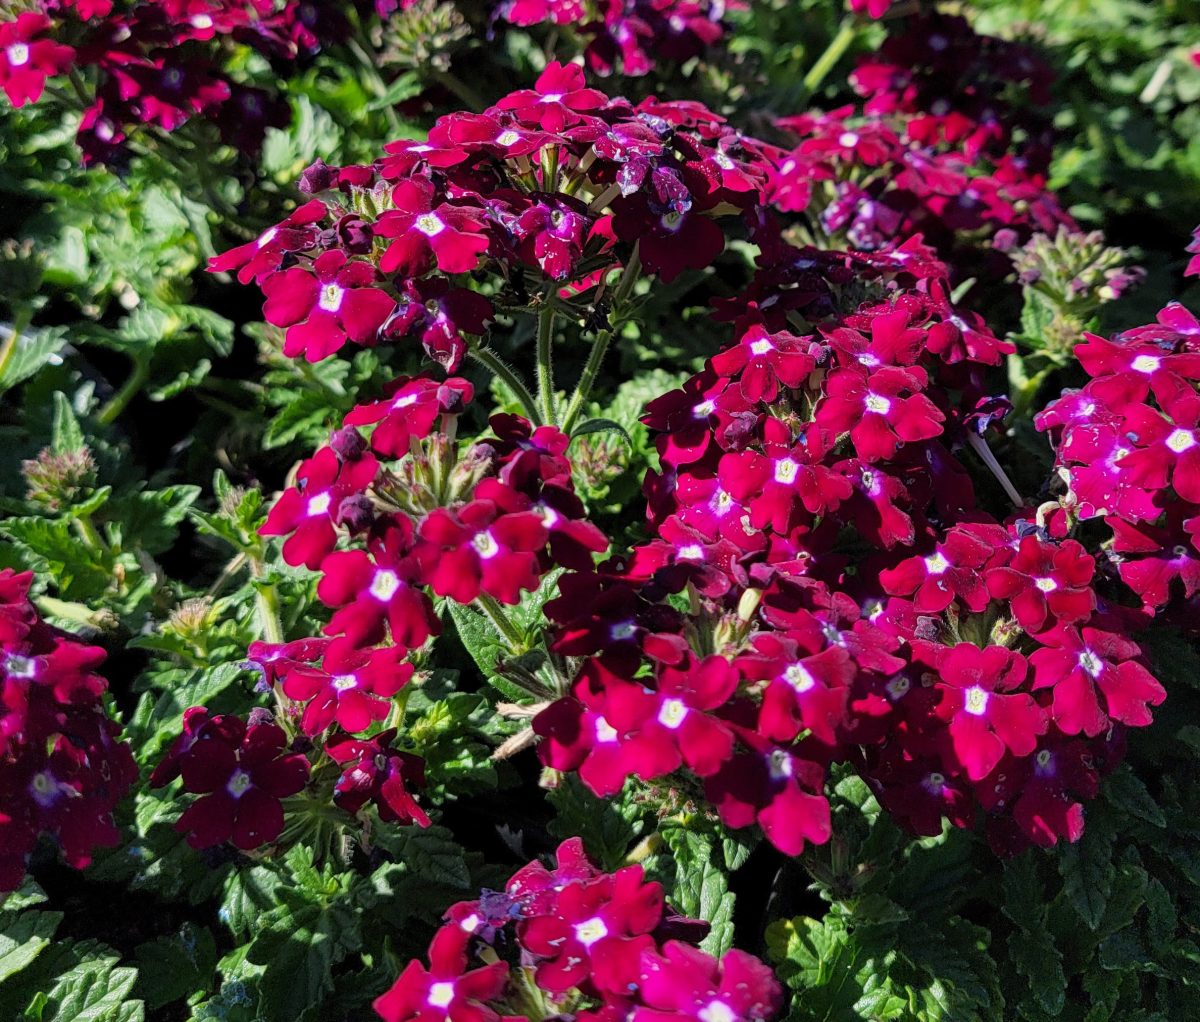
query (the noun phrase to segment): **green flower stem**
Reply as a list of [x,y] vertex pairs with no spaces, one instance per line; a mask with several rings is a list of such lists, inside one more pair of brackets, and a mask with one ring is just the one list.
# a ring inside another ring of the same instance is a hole
[[808,96],[816,91],[846,52],[857,35],[857,25],[853,16],[848,16],[842,23],[838,31],[827,47],[805,76],[802,84]]
[[539,312],[538,321],[537,354],[537,378],[542,414],[546,423],[554,423],[556,419],[554,376],[553,369],[553,333],[555,317],[555,311],[552,305],[548,305]]
[[525,384],[513,369],[500,359],[494,351],[485,347],[469,348],[469,356],[486,367],[510,388],[521,404],[527,416],[534,425],[544,424],[537,402]]
[[249,562],[255,590],[255,600],[261,632],[265,641],[276,644],[284,643],[284,631],[282,625],[278,592],[274,584],[267,581],[265,564],[260,556],[250,555]]
[[97,418],[101,424],[110,425],[120,416],[130,402],[138,393],[149,378],[150,369],[148,353],[139,351],[134,357],[134,369],[123,385],[99,411]]
[[461,99],[472,111],[483,111],[488,105],[478,93],[450,71],[432,69],[431,77]]
[[[578,384],[564,414],[561,426],[563,432],[569,435],[581,413],[594,385],[608,347],[615,333],[612,329],[598,331]],[[636,244],[614,293],[611,316],[616,317],[621,315],[641,271],[640,255]]]
[[525,638],[518,627],[509,617],[499,602],[489,594],[481,592],[477,598],[476,603],[497,629],[512,652],[524,652],[526,645]]

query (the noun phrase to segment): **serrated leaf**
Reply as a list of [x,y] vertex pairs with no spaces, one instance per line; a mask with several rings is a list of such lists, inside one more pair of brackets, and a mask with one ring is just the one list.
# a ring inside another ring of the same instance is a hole
[[1016,970],[1029,980],[1029,993],[1041,1009],[1055,1017],[1061,1012],[1065,1002],[1067,980],[1063,968],[1061,955],[1046,925],[1046,907],[1034,857],[1028,853],[1005,864],[1003,881],[1004,911],[1018,928],[1008,937],[1009,958]]
[[1166,826],[1166,820],[1161,809],[1150,794],[1143,782],[1125,765],[1116,771],[1105,780],[1103,789],[1104,795],[1113,806],[1132,816],[1161,828]]
[[1059,861],[1059,869],[1064,881],[1064,891],[1070,903],[1087,926],[1094,931],[1098,929],[1103,918],[1115,875],[1115,867],[1111,859],[1115,834],[1107,827],[1089,826],[1079,841],[1064,848]]
[[712,928],[700,946],[718,957],[732,946],[734,896],[729,889],[728,877],[720,867],[714,837],[678,827],[665,827],[660,832],[675,861],[675,882],[671,891],[671,902],[683,915],[708,921]]
[[80,450],[85,444],[83,432],[67,397],[60,391],[55,391],[53,399],[54,403],[51,448],[54,453],[59,454]]
[[573,439],[592,434],[609,432],[619,434],[630,448],[634,446],[632,438],[624,426],[612,419],[600,418],[595,418],[582,423],[572,431],[571,438]]
[[428,883],[434,883],[465,890],[470,884],[470,872],[464,856],[464,849],[445,828],[434,826],[423,829],[414,825],[394,830],[387,840],[388,849],[392,856],[406,865],[413,875]]
[[209,931],[186,922],[178,933],[171,937],[162,937],[139,946],[135,951],[138,968],[138,988],[152,1012],[175,1001],[185,999],[198,990],[207,990],[218,959],[215,940]]
[[12,324],[0,324],[0,393],[12,388],[35,374],[45,365],[58,357],[58,353],[66,344],[66,329],[62,327],[44,327],[24,330],[14,334]]
[[0,912],[0,984],[27,968],[48,945],[63,917],[61,912],[33,911],[15,912],[7,910]]
[[145,1016],[143,1002],[130,998],[137,976],[136,969],[116,966],[116,956],[103,955],[98,957],[87,957],[57,979],[50,989],[37,995],[23,1017],[38,1022],[143,1022]]

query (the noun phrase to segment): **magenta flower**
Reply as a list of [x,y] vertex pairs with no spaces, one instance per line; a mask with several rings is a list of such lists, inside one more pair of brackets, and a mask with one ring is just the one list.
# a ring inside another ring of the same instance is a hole
[[272,274],[262,284],[265,297],[264,318],[275,326],[287,327],[283,354],[293,358],[303,354],[308,361],[317,362],[340,350],[348,340],[363,345],[374,344],[380,328],[395,306],[394,300],[381,289],[371,286],[378,281],[374,268],[367,262],[350,262],[341,250],[330,250],[319,256],[313,264],[313,273],[297,266]]
[[848,431],[858,457],[871,462],[893,457],[900,443],[929,439],[941,434],[944,415],[921,391],[926,381],[923,370],[915,368],[907,369],[885,366],[866,376],[852,369],[836,369],[826,380],[826,396],[818,405],[816,422],[835,436]]
[[442,415],[459,414],[473,398],[474,390],[469,381],[454,376],[440,383],[424,376],[411,378],[402,376],[387,386],[383,400],[358,405],[345,416],[344,423],[350,427],[376,424],[369,441],[373,449],[383,456],[399,458],[409,453],[412,440],[423,440],[432,433],[436,422]]
[[547,544],[547,528],[542,516],[532,511],[506,513],[492,500],[476,499],[453,511],[443,508],[434,509],[421,523],[419,532],[427,565],[425,578],[436,593],[467,605],[484,591],[506,605],[519,603],[521,590],[532,591],[539,585],[538,554]]
[[399,516],[384,533],[369,540],[368,551],[359,550],[335,551],[321,565],[323,575],[317,586],[317,595],[327,606],[339,608],[324,629],[328,635],[344,635],[353,645],[375,644],[382,641],[386,622],[393,643],[406,649],[417,649],[431,636],[441,631],[429,597],[423,589],[425,569],[414,550],[411,521]]
[[429,969],[416,960],[411,961],[391,988],[373,1002],[374,1009],[385,1022],[498,1022],[499,1014],[485,1003],[500,997],[508,977],[508,966],[501,961],[468,971],[467,949],[472,936],[457,926],[445,926],[438,931],[429,947]]
[[989,775],[1007,750],[1018,756],[1028,755],[1036,748],[1038,736],[1045,733],[1048,724],[1045,713],[1028,693],[1015,691],[1025,680],[1028,669],[1025,657],[1000,646],[979,647],[963,642],[943,652],[937,662],[938,686],[942,699],[937,711],[940,718],[949,722],[949,735],[955,755],[973,782]]
[[306,736],[315,736],[335,723],[351,735],[364,733],[374,722],[386,720],[392,708],[392,698],[413,675],[413,665],[405,661],[407,651],[402,645],[363,651],[345,638],[334,640],[325,651],[321,666],[299,664],[282,674],[281,687],[287,698],[306,703],[300,726]]
[[69,67],[76,53],[71,47],[57,43],[44,35],[53,25],[45,14],[27,11],[17,15],[16,20],[0,23],[0,86],[16,108],[31,102],[35,102],[42,96],[46,78],[62,73]]
[[298,793],[308,781],[309,765],[306,757],[286,752],[286,734],[275,723],[244,724],[240,719],[225,714],[209,718],[204,708],[193,708],[183,735],[166,761],[172,765],[154,776],[151,783],[162,784],[177,770],[182,774],[185,791],[202,795],[183,814],[174,828],[186,834],[188,844],[195,848],[206,848],[232,840],[235,846],[246,851],[273,842],[283,830],[284,818],[281,799]]
[[646,1006],[634,1010],[629,1022],[665,1022],[669,1020],[692,1019],[698,1022],[760,1022],[775,1015],[783,1005],[783,990],[770,969],[756,958],[736,949],[728,950],[719,962],[707,953],[678,941],[665,943],[661,954],[647,953],[642,956],[639,994]]
[[284,491],[272,507],[258,533],[265,536],[288,536],[282,547],[283,559],[290,565],[303,565],[315,571],[336,545],[339,514],[343,501],[365,493],[378,474],[378,462],[370,453],[356,460],[342,462],[331,447],[324,447],[302,464],[297,474],[297,485]]
[[1106,520],[1113,533],[1112,552],[1117,555],[1118,572],[1123,582],[1139,596],[1147,607],[1156,608],[1164,606],[1175,594],[1172,589],[1180,589],[1185,600],[1200,590],[1200,546],[1196,545],[1200,529],[1200,508],[1175,502],[1168,507],[1166,524],[1162,527],[1141,523],[1130,523],[1115,517]]
[[373,230],[378,237],[394,239],[385,251],[379,263],[381,271],[386,274],[398,273],[408,277],[422,276],[434,262],[442,272],[448,274],[465,273],[475,269],[481,256],[489,247],[486,218],[482,210],[469,206],[435,201],[434,186],[421,178],[409,178],[396,183],[391,194],[392,206],[379,217]]
[[518,939],[529,952],[542,957],[535,974],[538,986],[555,994],[588,983],[605,993],[623,995],[639,980],[641,954],[655,946],[649,935],[663,915],[663,892],[659,883],[645,882],[642,867],[633,865],[592,880],[568,884],[559,893],[552,913],[525,919],[518,926]]
[[1006,566],[993,567],[984,572],[988,590],[992,597],[1009,600],[1018,623],[1027,631],[1036,632],[1047,627],[1047,621],[1068,624],[1088,619],[1095,606],[1095,595],[1091,587],[1096,562],[1076,540],[1065,540],[1060,544],[1044,541],[1034,534],[1020,539],[1015,556]]
[[800,388],[816,367],[816,355],[820,348],[810,336],[800,337],[787,332],[771,334],[759,323],[750,327],[736,346],[727,349],[711,359],[711,365],[720,375],[731,378],[740,375],[740,387],[745,398],[752,402],[764,401],[770,403],[776,399],[780,385],[791,388]]
[[953,527],[929,555],[908,557],[894,567],[879,571],[880,583],[886,592],[895,595],[912,596],[916,612],[924,614],[940,613],[957,598],[973,613],[980,613],[990,600],[982,573],[984,566],[1009,540],[1007,532],[1000,526],[967,524]]
[[1165,406],[1171,420],[1145,405],[1134,405],[1124,410],[1124,433],[1133,440],[1136,448],[1120,462],[1119,471],[1133,487],[1146,490],[1162,490],[1169,484],[1181,498],[1192,503],[1200,503],[1200,419],[1200,398],[1189,388]]
[[299,207],[282,222],[267,229],[254,240],[209,259],[208,268],[211,272],[236,272],[239,283],[248,284],[251,280],[261,284],[266,277],[278,270],[286,254],[307,250],[316,244],[319,232],[316,226],[327,214],[326,204],[318,199],[313,199]]
[[497,110],[512,110],[517,118],[530,125],[536,125],[548,132],[558,132],[583,120],[583,115],[605,106],[608,100],[604,93],[585,87],[584,71],[577,65],[550,61],[537,79],[532,90],[518,90],[501,99],[496,105]]
[[1132,640],[1091,627],[1058,627],[1038,638],[1046,647],[1031,653],[1030,660],[1034,670],[1033,690],[1053,689],[1052,717],[1058,728],[1066,735],[1083,734],[1091,738],[1105,731],[1112,721],[1133,726],[1146,726],[1153,720],[1149,707],[1161,704],[1167,695],[1162,686],[1138,660],[1141,650]]

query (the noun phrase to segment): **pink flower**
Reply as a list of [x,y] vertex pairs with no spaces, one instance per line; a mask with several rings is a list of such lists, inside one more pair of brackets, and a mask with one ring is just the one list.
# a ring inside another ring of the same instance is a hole
[[411,378],[402,376],[389,384],[382,399],[371,403],[358,405],[345,416],[344,422],[349,426],[376,425],[370,436],[371,447],[381,455],[399,459],[409,452],[412,441],[424,440],[432,433],[436,422],[442,415],[459,414],[473,398],[474,390],[469,381],[454,376],[441,383],[423,376]]
[[424,786],[424,765],[420,757],[393,749],[390,744],[395,735],[395,729],[390,729],[370,738],[336,737],[325,745],[325,749],[333,760],[343,767],[343,773],[334,786],[334,802],[348,813],[357,814],[368,801],[376,803],[381,821],[403,824],[415,823],[422,828],[430,826],[429,817],[415,800],[411,789]]
[[751,402],[764,401],[770,403],[776,399],[780,385],[799,389],[816,367],[815,354],[820,350],[810,337],[801,337],[785,332],[770,334],[761,324],[754,324],[748,329],[737,345],[722,352],[711,359],[712,367],[723,376],[736,377],[740,374],[740,384],[743,395]]
[[284,560],[291,565],[304,565],[312,570],[318,569],[324,557],[332,551],[337,541],[336,527],[343,501],[366,492],[378,473],[378,462],[370,453],[356,460],[342,462],[331,447],[324,447],[302,464],[297,474],[297,485],[284,491],[272,507],[258,533],[265,536],[288,535],[282,549]]
[[286,254],[305,250],[314,246],[318,238],[317,225],[327,214],[326,204],[318,199],[313,199],[299,207],[282,222],[269,228],[252,241],[210,258],[208,266],[209,272],[230,272],[237,269],[237,280],[246,285],[252,280],[261,284],[268,275],[277,271]]
[[1007,750],[1018,756],[1029,755],[1036,747],[1038,738],[1048,727],[1045,713],[1028,693],[1013,691],[1023,684],[1028,668],[1025,657],[999,646],[979,647],[963,642],[943,652],[938,659],[939,690],[943,699],[937,709],[940,718],[949,721],[949,734],[956,758],[963,764],[970,780],[977,781],[989,774]]
[[438,931],[429,947],[430,968],[426,969],[416,960],[411,961],[388,991],[373,1002],[374,1009],[385,1022],[497,1022],[500,1016],[486,1003],[499,997],[504,989],[509,967],[501,961],[468,972],[467,948],[472,936],[456,926],[445,926]]
[[1047,621],[1069,624],[1087,619],[1095,608],[1095,595],[1091,587],[1096,562],[1076,540],[1066,540],[1058,544],[1042,540],[1037,535],[1029,535],[1020,540],[1015,555],[1008,565],[990,568],[984,573],[988,590],[993,597],[1010,600],[1016,620],[1026,631],[1037,632],[1047,626]]
[[69,46],[63,45],[43,36],[53,25],[45,14],[28,11],[17,15],[16,20],[0,23],[0,84],[13,106],[20,107],[29,102],[35,102],[42,96],[46,78],[59,74],[68,68],[75,56],[75,51]]
[[1168,508],[1166,526],[1160,527],[1144,523],[1130,523],[1115,517],[1108,518],[1107,523],[1113,532],[1112,552],[1117,555],[1118,571],[1123,582],[1136,592],[1147,607],[1163,607],[1176,593],[1172,591],[1178,581],[1184,599],[1192,597],[1200,588],[1200,547],[1196,546],[1197,534],[1200,530],[1200,507],[1175,502]]
[[664,945],[662,954],[645,953],[642,959],[639,993],[646,1006],[634,1009],[630,1022],[666,1022],[678,1019],[693,1019],[697,1022],[762,1022],[778,1013],[783,1003],[783,990],[770,969],[756,958],[736,949],[728,950],[719,962],[708,954],[678,941],[670,941]]
[[386,274],[399,273],[407,277],[422,276],[435,261],[438,269],[447,274],[466,273],[476,268],[481,255],[490,247],[486,219],[482,210],[469,206],[436,201],[433,184],[419,178],[408,178],[394,185],[391,198],[392,206],[380,216],[373,229],[378,237],[394,239],[385,251],[379,263],[381,271]]
[[913,596],[915,610],[922,614],[940,613],[957,598],[973,613],[980,613],[990,601],[982,573],[983,567],[1008,540],[1007,531],[998,526],[968,524],[952,527],[930,555],[907,557],[893,568],[880,570],[879,575],[880,583],[885,591],[894,595]]
[[1112,721],[1134,726],[1146,726],[1153,720],[1149,707],[1159,705],[1167,696],[1162,686],[1137,659],[1141,652],[1136,642],[1086,625],[1081,628],[1060,626],[1039,638],[1046,646],[1031,653],[1030,660],[1034,670],[1033,690],[1053,689],[1052,717],[1059,729],[1067,735],[1084,734],[1092,738],[1107,729]]
[[287,698],[306,703],[301,722],[302,731],[311,738],[335,723],[352,735],[365,732],[372,723],[385,720],[392,709],[392,698],[411,678],[414,667],[404,660],[407,652],[402,645],[363,651],[346,639],[333,640],[326,650],[320,667],[298,664],[282,674],[281,687]]
[[884,366],[866,377],[852,369],[836,369],[826,381],[826,396],[818,405],[816,421],[835,436],[847,431],[859,457],[870,462],[892,457],[901,442],[911,442],[935,437],[942,432],[943,413],[921,392],[926,382],[923,370]]
[[275,326],[287,327],[283,354],[293,358],[303,354],[309,362],[317,362],[340,350],[348,340],[365,345],[374,344],[380,328],[395,306],[394,300],[382,290],[372,286],[378,279],[370,263],[349,261],[343,251],[331,250],[320,255],[313,264],[313,274],[297,266],[268,276],[262,286],[265,297],[264,318]]
[[533,90],[518,90],[501,99],[496,105],[497,110],[512,110],[519,119],[528,124],[540,126],[545,131],[560,132],[566,127],[579,123],[583,118],[582,114],[601,108],[608,102],[607,97],[597,90],[586,88],[583,70],[577,65],[551,61],[537,79]]

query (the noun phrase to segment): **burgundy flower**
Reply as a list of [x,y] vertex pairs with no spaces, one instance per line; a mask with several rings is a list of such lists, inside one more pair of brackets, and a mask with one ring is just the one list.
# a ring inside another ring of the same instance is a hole
[[76,53],[71,47],[57,43],[44,35],[51,27],[51,21],[45,14],[28,11],[17,15],[16,20],[0,24],[0,84],[13,106],[20,107],[29,102],[36,102],[42,95],[46,78],[60,74],[69,67]]
[[325,628],[326,634],[343,636],[354,645],[377,643],[383,639],[385,621],[395,645],[408,649],[418,648],[431,636],[439,633],[440,627],[429,598],[423,589],[424,567],[414,549],[411,522],[406,518],[395,518],[383,534],[369,540],[368,551],[358,550],[337,551],[329,555],[321,565],[322,577],[317,586],[317,596],[328,606],[338,608]]
[[999,646],[977,647],[965,641],[942,653],[937,664],[942,699],[937,712],[942,719],[949,721],[949,734],[955,755],[973,782],[989,774],[1003,756],[1006,749],[1018,756],[1028,755],[1036,748],[1038,736],[1046,732],[1048,724],[1045,713],[1027,692],[1014,692],[1024,682],[1028,668],[1025,657]]
[[423,376],[411,378],[402,376],[387,386],[384,399],[368,404],[359,404],[347,414],[343,422],[350,427],[376,424],[370,436],[370,445],[378,454],[399,459],[409,452],[412,441],[425,439],[432,433],[436,422],[443,415],[460,413],[473,398],[474,388],[467,380],[453,376],[441,383]]
[[1145,405],[1133,405],[1124,411],[1124,431],[1137,447],[1120,462],[1119,471],[1131,486],[1147,490],[1159,490],[1171,485],[1180,497],[1194,504],[1200,501],[1200,398],[1189,388],[1171,401],[1165,408],[1171,420]]
[[456,372],[467,350],[466,335],[482,336],[493,321],[494,312],[491,302],[484,296],[464,288],[453,288],[445,278],[429,278],[420,281],[404,280],[396,309],[381,328],[381,336],[388,340],[412,336],[418,337],[427,356],[437,363],[447,373]]
[[335,723],[351,735],[363,733],[375,722],[386,720],[392,708],[391,698],[411,679],[414,667],[404,659],[408,651],[401,645],[363,651],[346,639],[333,640],[326,650],[320,667],[300,663],[281,675],[282,692],[291,699],[306,703],[301,723],[304,735],[315,736]]
[[378,462],[370,453],[357,460],[342,461],[331,447],[324,447],[302,464],[297,474],[297,485],[284,491],[272,507],[258,533],[265,536],[288,535],[282,549],[284,560],[291,565],[304,565],[313,571],[319,567],[323,558],[333,550],[337,540],[336,526],[343,501],[366,492],[378,473]]
[[374,269],[366,262],[350,262],[341,250],[323,252],[313,264],[313,274],[297,266],[268,276],[262,286],[265,297],[264,317],[275,326],[287,327],[283,354],[293,358],[303,354],[309,362],[317,362],[340,350],[348,340],[361,344],[373,344],[381,326],[395,307],[393,298],[372,285],[378,280]]
[[357,814],[368,801],[376,804],[381,820],[405,825],[411,823],[427,828],[430,824],[429,817],[415,800],[411,790],[424,786],[424,765],[420,757],[393,749],[390,744],[395,735],[395,729],[390,729],[370,738],[337,737],[327,743],[325,749],[333,760],[343,767],[343,773],[334,786],[334,802],[348,813]]
[[499,1015],[485,1003],[500,997],[504,989],[509,967],[501,961],[468,971],[467,948],[472,936],[456,926],[445,926],[438,931],[429,947],[430,966],[428,970],[417,961],[411,961],[391,988],[373,1002],[374,1009],[385,1022],[440,1022],[447,1019],[451,1022],[498,1022]]
[[1182,505],[1177,502],[1168,508],[1166,526],[1158,527],[1144,523],[1130,523],[1115,517],[1106,520],[1113,532],[1112,552],[1117,555],[1118,571],[1123,582],[1136,592],[1147,607],[1160,608],[1172,598],[1176,582],[1186,600],[1200,590],[1200,548],[1197,544],[1197,535],[1200,531],[1200,509],[1192,505]]
[[1066,540],[1059,544],[1044,541],[1035,535],[1029,535],[1020,540],[1015,555],[1007,566],[991,567],[985,574],[988,590],[993,597],[1009,600],[1018,623],[1027,631],[1037,632],[1047,626],[1047,620],[1068,624],[1089,618],[1095,606],[1095,595],[1091,588],[1095,562],[1078,541]]
[[940,613],[957,598],[973,613],[980,613],[986,606],[990,598],[982,574],[983,567],[1008,540],[1007,532],[999,526],[967,524],[953,527],[930,555],[909,557],[890,569],[884,569],[879,572],[880,583],[886,592],[896,595],[913,596],[916,611],[923,614]]
[[[203,795],[187,809],[176,824],[176,829],[186,834],[190,846],[203,849],[231,840],[239,849],[250,850],[275,841],[284,827],[284,815],[280,799],[299,793],[308,780],[309,765],[306,757],[286,752],[286,734],[274,723],[244,724],[240,719],[226,715],[209,718],[203,708],[193,708],[188,728],[168,761],[174,761],[183,778],[185,791]],[[151,783],[162,784],[175,767],[161,775],[157,772]]]

